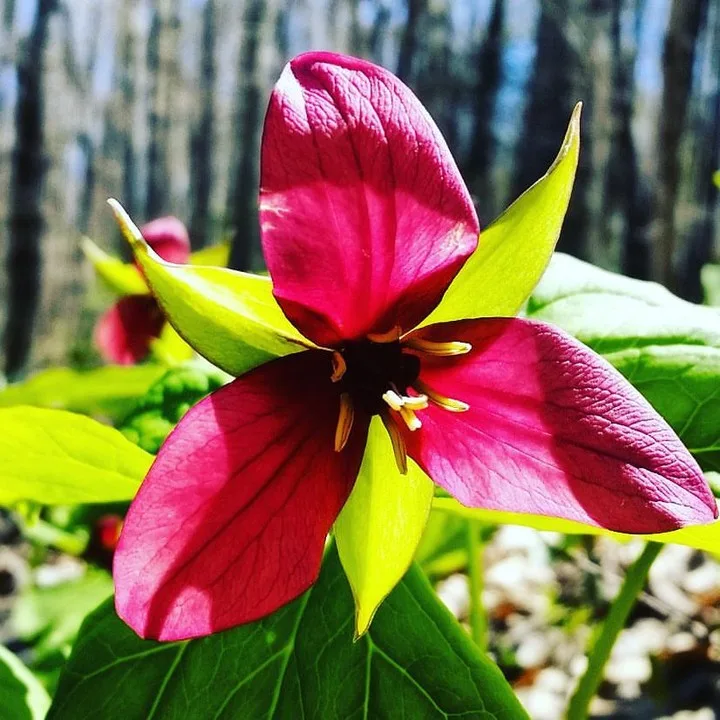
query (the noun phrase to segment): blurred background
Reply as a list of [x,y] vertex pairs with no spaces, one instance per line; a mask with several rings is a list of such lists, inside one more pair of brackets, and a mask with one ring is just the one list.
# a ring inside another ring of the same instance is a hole
[[262,268],[256,213],[260,135],[268,94],[285,61],[307,49],[329,49],[366,57],[391,69],[414,89],[441,127],[475,198],[482,224],[490,222],[514,197],[543,174],[559,147],[574,103],[585,101],[580,171],[559,247],[590,262],[640,278],[659,280],[687,299],[701,301],[700,270],[720,249],[718,190],[711,178],[720,164],[720,0],[196,0],[0,0],[0,321],[4,372],[11,379],[52,364],[92,362],[89,344],[94,312],[87,309],[86,287],[93,276],[78,247],[85,233],[107,250],[125,253],[104,200],[118,197],[138,223],[172,212],[188,224],[195,248],[232,236],[232,264],[242,269]]

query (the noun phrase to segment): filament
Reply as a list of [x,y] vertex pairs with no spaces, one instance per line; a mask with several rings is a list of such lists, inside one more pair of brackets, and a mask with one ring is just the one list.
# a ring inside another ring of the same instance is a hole
[[407,451],[405,441],[394,419],[387,412],[380,415],[382,421],[387,431],[390,438],[396,464],[400,473],[406,475],[408,470],[407,463]]
[[354,407],[349,393],[341,393],[340,398],[340,404],[338,420],[335,433],[334,446],[335,451],[339,452],[343,450],[347,443],[351,432],[354,420]]

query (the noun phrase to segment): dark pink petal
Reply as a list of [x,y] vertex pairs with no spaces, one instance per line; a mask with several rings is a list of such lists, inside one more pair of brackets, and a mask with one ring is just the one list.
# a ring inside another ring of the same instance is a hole
[[166,261],[180,264],[187,263],[190,253],[190,240],[186,227],[180,220],[173,216],[167,216],[152,221],[142,226],[141,233],[152,249]]
[[465,505],[563,517],[619,531],[641,533],[668,531],[684,525],[711,522],[717,514],[716,504],[698,466],[672,430],[635,389],[603,359],[556,328],[524,319],[490,319],[433,325],[416,334],[432,340],[461,340],[471,343],[474,350],[466,356],[423,362],[420,379],[438,393],[470,403],[469,411],[455,414],[434,406],[420,412],[423,428],[407,435],[408,452],[432,478]]
[[255,369],[209,396],[189,411],[165,442],[128,513],[114,561],[117,613],[143,637],[172,640],[201,636],[266,616],[307,589],[317,577],[327,534],[353,486],[360,464],[369,422],[358,422],[344,451],[335,453],[333,444],[340,398],[329,380],[330,362],[326,353],[311,351],[279,359]]
[[150,295],[129,295],[120,299],[100,317],[94,331],[94,340],[102,356],[106,361],[118,364],[132,364],[140,361],[148,355],[151,341],[159,336],[165,321],[164,316],[155,298]]
[[366,61],[329,53],[307,53],[287,64],[272,94],[266,118],[262,144],[260,213],[265,257],[274,285],[274,293],[287,316],[305,336],[324,346],[395,328],[412,329],[436,306],[451,280],[476,246],[479,227],[471,199],[446,144],[431,118],[411,91],[391,73]]

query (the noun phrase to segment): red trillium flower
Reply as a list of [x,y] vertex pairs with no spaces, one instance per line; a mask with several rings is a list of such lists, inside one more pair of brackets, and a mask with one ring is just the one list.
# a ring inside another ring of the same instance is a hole
[[[272,93],[263,135],[260,204],[263,248],[277,302],[294,329],[284,320],[285,356],[260,364],[202,401],[186,414],[162,447],[127,516],[115,558],[116,607],[121,617],[142,636],[173,640],[204,635],[265,616],[304,592],[317,578],[326,539],[334,524],[342,559],[359,603],[370,572],[356,557],[367,548],[349,541],[377,519],[376,507],[390,504],[383,548],[369,536],[380,569],[418,539],[432,498],[431,480],[467,506],[558,516],[624,532],[653,533],[713,520],[716,505],[698,466],[669,427],[632,387],[600,357],[553,326],[503,316],[422,323],[450,297],[446,290],[477,248],[479,227],[471,199],[442,136],[415,96],[392,74],[365,61],[326,53],[310,53],[290,61]],[[150,283],[179,332],[202,354],[237,375],[242,364],[229,339],[244,312],[257,338],[265,338],[251,294],[233,296],[228,287],[258,288],[262,280],[226,271],[189,274],[154,257],[121,216]],[[364,631],[377,604],[392,587],[388,582],[358,620],[358,632]],[[512,285],[524,272],[523,256],[501,281]],[[404,536],[409,517],[418,518],[411,542]],[[468,295],[483,295],[482,285]]]
[[[102,356],[106,361],[118,364],[134,364],[146,358],[149,353],[151,342],[159,337],[165,322],[165,317],[155,297],[146,288],[145,292],[129,294],[122,297],[102,315],[95,328],[94,338]],[[177,218],[170,216],[151,221],[142,227],[142,233],[148,243],[160,257],[170,262],[183,264],[187,262],[190,256],[190,240],[184,224]]]

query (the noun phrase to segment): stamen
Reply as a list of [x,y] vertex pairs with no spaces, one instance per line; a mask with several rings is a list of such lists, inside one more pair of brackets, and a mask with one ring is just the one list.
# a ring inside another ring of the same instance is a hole
[[399,326],[394,326],[392,329],[384,333],[369,333],[366,338],[372,342],[381,343],[386,343],[399,341],[401,329]]
[[406,475],[408,470],[407,465],[407,451],[404,439],[397,425],[392,417],[387,413],[382,413],[380,416],[390,438],[397,467],[401,474]]
[[471,407],[465,402],[447,397],[440,394],[435,391],[419,379],[414,382],[414,388],[428,398],[437,405],[448,411],[455,412],[465,412]]
[[331,376],[331,381],[335,383],[341,380],[347,369],[347,365],[345,360],[341,353],[335,351],[332,355],[332,362],[333,372]]
[[340,404],[338,421],[335,434],[334,445],[335,452],[341,452],[348,442],[354,420],[354,409],[351,397],[349,393],[341,393],[340,398]]
[[405,406],[400,408],[399,413],[401,417],[407,426],[410,431],[415,431],[421,428],[422,424],[419,418],[416,416],[414,411],[410,409]]
[[392,390],[388,390],[382,395],[382,399],[387,403],[389,407],[396,411],[400,411],[404,403],[404,399],[399,394]]
[[439,342],[431,341],[420,338],[411,338],[402,342],[405,348],[413,350],[429,355],[443,357],[461,355],[468,353],[472,348],[470,343],[459,341]]
[[428,406],[428,397],[422,394],[417,396],[402,396],[403,403],[403,407],[414,411],[426,409]]

